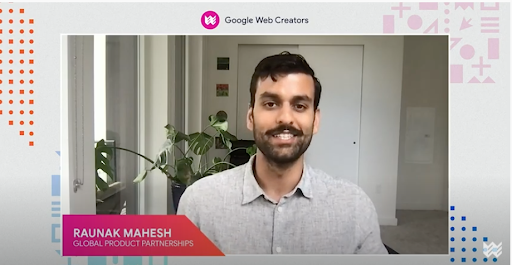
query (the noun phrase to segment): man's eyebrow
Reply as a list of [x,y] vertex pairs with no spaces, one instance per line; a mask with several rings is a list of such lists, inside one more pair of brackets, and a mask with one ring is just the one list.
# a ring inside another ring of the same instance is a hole
[[295,96],[292,98],[292,102],[302,102],[300,101],[305,102],[303,101],[307,102],[311,102],[312,100],[309,96],[305,95],[298,95],[300,96]]
[[[307,95],[299,95],[292,97],[291,102],[312,102],[312,98]],[[277,101],[281,101],[281,98],[277,94],[269,92],[263,92],[260,96],[260,98],[265,98],[272,99]]]
[[274,99],[278,99],[280,98],[277,94],[268,92],[263,92],[260,96],[260,98],[267,98]]

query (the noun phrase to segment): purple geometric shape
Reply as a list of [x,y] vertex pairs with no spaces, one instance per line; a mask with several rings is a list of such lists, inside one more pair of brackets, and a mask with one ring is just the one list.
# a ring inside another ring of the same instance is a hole
[[384,15],[383,18],[383,33],[394,33],[394,15]]
[[491,65],[489,64],[484,64],[483,61],[483,57],[481,56],[479,60],[479,64],[472,65],[472,68],[479,68],[479,75],[482,76],[483,74],[483,69],[486,68],[491,68]]
[[480,3],[480,9],[483,10],[499,10],[499,2],[495,2],[494,5],[495,6],[487,6],[486,7],[485,2],[481,2],[483,3]]
[[489,38],[488,41],[488,59],[499,59],[499,39],[497,38]]
[[450,83],[463,83],[463,65],[450,65]]
[[467,83],[482,83],[476,78],[478,77],[474,77]]
[[391,7],[391,10],[398,10],[399,12],[399,18],[402,18],[403,16],[403,11],[405,10],[409,10],[412,8],[410,7],[403,6],[403,3],[401,2],[400,1],[399,6],[393,7]]
[[495,82],[491,77],[487,77],[482,83],[495,83]]
[[450,47],[450,50],[454,48],[462,39],[463,38],[450,38],[450,41],[454,41],[453,42]]
[[460,29],[461,30],[471,27],[472,26],[469,22],[473,19],[466,20],[464,17],[463,20],[461,24]]
[[473,58],[474,54],[475,54],[475,50],[473,46],[469,45],[463,45],[460,50],[460,54],[462,58],[468,60],[472,58]]
[[408,18],[408,22],[407,23],[409,27],[410,28],[414,30],[421,28],[422,24],[422,20],[420,16],[416,15],[413,15]]
[[468,8],[474,9],[474,3],[470,2],[458,2],[460,3],[455,3],[455,10],[460,7],[464,10]]
[[499,27],[499,23],[483,23],[482,22],[481,27]]
[[436,2],[420,2],[419,5],[419,10],[438,10],[438,3]]
[[483,29],[482,28],[481,33],[499,33],[499,29]]
[[432,33],[438,33],[438,19],[437,19],[423,32],[425,33],[429,33],[430,30],[434,29],[434,32]]

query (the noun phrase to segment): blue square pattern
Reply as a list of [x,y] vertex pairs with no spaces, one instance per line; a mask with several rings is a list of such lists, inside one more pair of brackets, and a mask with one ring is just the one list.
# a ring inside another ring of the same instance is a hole
[[[471,253],[475,255],[478,254],[482,254],[481,251],[486,251],[486,249],[477,248],[477,247],[468,248],[473,252],[467,252],[469,254]],[[478,257],[461,257],[460,262],[465,263],[469,260],[475,263],[478,261]],[[462,232],[468,231],[477,232],[477,227],[472,225],[471,230],[467,230],[465,226],[460,227]],[[460,238],[460,242],[467,242],[466,236]],[[472,237],[468,237],[472,239],[472,242],[477,242],[478,238],[474,236]],[[462,215],[460,221],[467,221],[467,217]],[[489,258],[484,258],[480,260],[486,263],[489,261]],[[451,221],[455,221],[456,218],[453,214],[450,218]],[[454,253],[456,248],[452,247],[450,249],[450,253]],[[450,231],[455,231],[456,228],[454,226],[450,226]],[[483,237],[482,240],[484,242],[488,242],[488,237]],[[460,249],[462,253],[466,253],[466,247]],[[455,211],[455,206],[450,206],[450,211]],[[451,236],[450,239],[451,242],[455,242],[455,237]],[[456,259],[452,257],[450,260],[453,264]],[[492,258],[491,261],[493,262],[497,262],[497,258]],[[493,248],[492,251],[497,251],[497,248]]]

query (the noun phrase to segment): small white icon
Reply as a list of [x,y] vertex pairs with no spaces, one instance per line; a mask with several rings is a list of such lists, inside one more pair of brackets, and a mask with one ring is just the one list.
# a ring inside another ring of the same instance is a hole
[[205,16],[205,24],[208,25],[215,25],[216,23],[216,17],[214,16]]
[[502,254],[502,242],[498,243],[500,244],[496,244],[493,242],[489,243],[491,244],[486,244],[484,241],[483,246],[483,254],[488,258],[493,255],[497,258]]

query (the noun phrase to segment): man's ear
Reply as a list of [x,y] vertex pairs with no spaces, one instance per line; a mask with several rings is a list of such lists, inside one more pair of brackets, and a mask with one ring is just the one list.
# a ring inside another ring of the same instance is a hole
[[320,120],[321,116],[320,114],[320,110],[318,107],[315,111],[315,113],[313,128],[313,134],[316,134],[318,132],[319,128]]
[[253,129],[254,122],[253,111],[253,107],[251,106],[249,106],[249,108],[247,112],[246,123],[247,123],[247,127],[251,132]]

